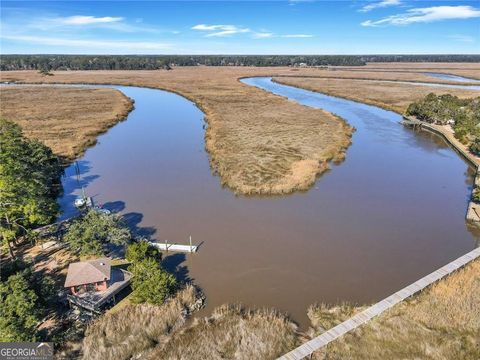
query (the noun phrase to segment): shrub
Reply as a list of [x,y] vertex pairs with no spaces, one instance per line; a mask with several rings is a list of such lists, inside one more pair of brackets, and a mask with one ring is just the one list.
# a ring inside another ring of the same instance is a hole
[[475,202],[480,203],[480,188],[475,188],[472,193],[472,200]]
[[130,244],[127,248],[126,254],[126,258],[129,262],[133,263],[137,263],[144,259],[149,258],[159,258],[160,256],[159,251],[154,247],[148,244],[148,242],[142,240],[136,243]]
[[129,266],[129,271],[133,272],[132,287],[133,291],[130,298],[133,303],[142,303],[146,302],[151,304],[158,305],[163,304],[167,297],[174,293],[177,287],[177,281],[174,275],[171,274],[162,269],[157,259],[153,258],[146,258]]
[[480,139],[478,138],[477,138],[470,144],[469,149],[472,153],[478,156],[480,156]]

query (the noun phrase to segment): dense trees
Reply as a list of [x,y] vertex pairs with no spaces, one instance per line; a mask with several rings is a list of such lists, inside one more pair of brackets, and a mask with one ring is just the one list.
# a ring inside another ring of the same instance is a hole
[[480,97],[469,99],[459,99],[458,97],[447,94],[438,96],[430,92],[424,99],[410,104],[407,110],[407,115],[411,115],[416,117],[420,120],[431,123],[444,124],[451,123],[455,132],[455,136],[462,142],[467,144],[471,143],[471,150],[478,151],[480,134]]
[[[0,341],[36,341],[44,336],[37,327],[46,310],[54,308],[58,297],[56,292],[58,288],[53,277],[41,270],[37,272],[26,260],[24,254],[15,258],[11,242],[15,242],[18,237],[41,225],[48,224],[55,220],[59,209],[56,201],[62,190],[61,177],[63,170],[60,161],[51,150],[37,141],[25,138],[19,126],[6,120],[0,120],[0,240],[10,248],[11,259],[1,266],[0,277]],[[124,244],[131,239],[130,232],[115,215],[100,214],[93,210],[71,225],[66,240],[82,254],[103,253],[103,245],[107,243]]]
[[131,301],[135,303],[140,303],[147,302],[151,304],[158,305],[162,304],[169,295],[173,294],[178,285],[175,276],[162,269],[160,265],[160,257],[157,250],[144,241],[130,245],[127,250],[126,258],[132,263],[128,269],[133,273],[132,286],[133,291],[130,297]]
[[0,341],[34,341],[36,337],[36,330],[44,301],[51,297],[52,282],[51,278],[45,277],[38,278],[34,277],[30,265],[15,257],[10,243],[15,242],[18,236],[29,232],[32,228],[49,223],[54,220],[59,210],[56,200],[62,191],[61,180],[63,169],[59,160],[48,147],[35,140],[30,140],[24,137],[19,126],[11,122],[0,119],[0,237],[3,243],[8,246],[12,259],[2,267],[0,289]]
[[364,62],[370,62],[480,62],[480,55],[470,54],[463,54],[459,55],[445,54],[444,55],[438,54],[414,55],[406,55],[399,54],[395,55],[364,55],[360,56]]
[[98,255],[100,256],[104,254],[104,245],[108,243],[119,245],[125,245],[131,240],[131,234],[129,230],[123,223],[119,216],[112,214],[106,214],[100,213],[94,210],[89,210],[86,214],[74,222],[70,227],[64,238],[69,244],[71,249],[77,252],[82,256],[89,256]]
[[41,339],[42,335],[37,332],[37,327],[40,320],[46,313],[47,309],[54,307],[58,300],[57,295],[58,288],[56,287],[54,278],[48,274],[40,274],[35,272],[32,263],[18,257],[16,260],[12,260],[3,265],[0,274],[0,342],[7,341],[33,341]]
[[8,245],[12,258],[13,254],[10,242],[15,242],[18,236],[27,232],[32,228],[49,223],[55,219],[59,209],[56,200],[62,190],[61,177],[63,170],[59,160],[48,147],[35,140],[30,140],[24,137],[19,126],[11,122],[0,119],[0,237]]
[[0,70],[40,70],[48,72],[50,70],[145,70],[168,69],[172,66],[194,66],[198,65],[217,66],[295,66],[303,63],[308,66],[325,66],[329,65],[348,66],[361,66],[368,62],[396,62],[400,61],[411,62],[480,62],[480,55],[244,55],[116,55],[2,55],[0,63]]
[[39,321],[37,304],[38,298],[37,294],[31,288],[29,283],[22,272],[9,277],[7,281],[0,283],[0,342],[25,341],[35,341],[36,327]]
[[54,70],[142,70],[171,69],[171,66],[195,66],[199,65],[216,66],[289,66],[302,63],[309,65],[364,65],[363,61],[357,56],[220,56],[212,55],[198,56],[156,55],[109,55],[101,56],[79,55],[6,55],[1,58],[0,70],[41,70],[45,71]]

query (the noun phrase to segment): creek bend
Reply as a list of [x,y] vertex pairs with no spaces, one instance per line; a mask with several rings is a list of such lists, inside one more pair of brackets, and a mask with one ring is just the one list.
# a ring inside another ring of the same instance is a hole
[[[178,95],[164,91],[137,87],[112,86],[135,100],[135,108],[126,119],[99,137],[97,145],[89,149],[79,161],[83,183],[88,194],[107,208],[120,211],[137,233],[161,241],[185,243],[191,234],[195,243],[204,243],[195,255],[168,253],[163,264],[183,279],[193,279],[207,294],[207,306],[203,314],[224,303],[240,302],[248,306],[273,307],[286,312],[303,327],[308,325],[306,310],[311,303],[347,301],[369,303],[383,298],[474,248],[480,236],[467,228],[464,218],[473,180],[473,171],[444,141],[431,134],[414,132],[399,125],[400,115],[371,106],[274,83],[268,78],[250,78],[242,81],[306,105],[321,108],[338,114],[357,129],[345,161],[320,177],[309,191],[281,197],[239,197],[221,187],[219,178],[212,174],[204,147],[204,115],[193,103]],[[72,215],[74,198],[81,194],[72,165],[64,177],[65,194],[59,201],[66,217]]]

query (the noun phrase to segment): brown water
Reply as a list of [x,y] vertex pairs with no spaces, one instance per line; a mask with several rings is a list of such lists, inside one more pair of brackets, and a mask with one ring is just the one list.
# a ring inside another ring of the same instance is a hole
[[[239,302],[256,307],[274,307],[287,312],[303,326],[307,325],[306,310],[311,303],[346,301],[365,303],[379,300],[474,248],[478,237],[468,230],[464,218],[472,182],[472,173],[465,162],[442,141],[432,135],[414,132],[399,125],[400,115],[370,106],[273,83],[267,78],[257,78],[244,81],[283,95],[301,103],[335,112],[357,128],[345,161],[320,178],[310,191],[282,197],[237,197],[230,190],[221,188],[219,178],[212,176],[204,146],[204,116],[192,103],[177,95],[159,90],[132,87],[114,86],[135,100],[135,108],[126,121],[115,126],[79,161],[86,192],[108,208],[122,212],[138,234],[162,241],[185,243],[191,234],[195,243],[202,243],[199,253],[193,255],[169,254],[163,263],[181,278],[192,279],[205,290],[208,303],[204,315],[214,307],[226,303]],[[79,191],[72,166],[67,171],[64,181],[65,195],[60,201],[67,217],[72,214],[72,202]]]

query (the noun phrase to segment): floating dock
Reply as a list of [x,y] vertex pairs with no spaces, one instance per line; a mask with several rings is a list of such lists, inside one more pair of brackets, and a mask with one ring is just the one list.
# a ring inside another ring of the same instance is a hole
[[190,239],[190,244],[188,245],[176,244],[171,244],[166,241],[162,243],[160,242],[152,242],[150,241],[148,242],[150,245],[155,247],[161,251],[164,251],[169,252],[167,251],[181,252],[194,253],[198,251],[199,245],[195,245],[191,244],[191,237]]

